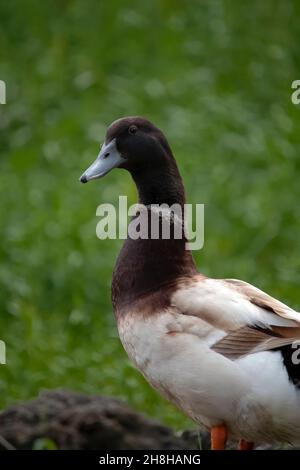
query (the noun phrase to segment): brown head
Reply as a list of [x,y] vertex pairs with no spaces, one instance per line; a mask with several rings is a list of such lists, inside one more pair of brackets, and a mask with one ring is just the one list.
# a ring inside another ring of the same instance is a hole
[[104,176],[114,168],[121,168],[130,172],[138,188],[140,202],[146,205],[158,203],[159,204],[166,203],[170,205],[174,203],[184,204],[184,190],[181,178],[170,147],[164,134],[147,119],[140,117],[126,117],[117,120],[110,125],[107,131],[104,143],[96,160],[81,177],[80,181],[84,183]]

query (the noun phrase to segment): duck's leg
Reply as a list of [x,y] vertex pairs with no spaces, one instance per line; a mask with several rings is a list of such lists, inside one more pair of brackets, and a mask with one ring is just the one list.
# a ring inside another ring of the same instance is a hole
[[239,442],[239,450],[253,450],[254,446],[254,444],[253,442],[249,442],[243,439],[242,438]]
[[226,443],[227,441],[228,433],[226,425],[222,424],[224,425],[221,425],[215,426],[211,428],[211,450],[225,450]]

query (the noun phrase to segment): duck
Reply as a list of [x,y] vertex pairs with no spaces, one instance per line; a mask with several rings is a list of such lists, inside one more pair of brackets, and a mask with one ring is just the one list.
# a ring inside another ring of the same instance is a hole
[[[234,440],[240,450],[251,450],[256,446],[271,443],[288,443],[294,446],[300,445],[300,369],[297,351],[300,341],[300,313],[245,281],[233,279],[215,279],[198,272],[191,251],[187,248],[183,217],[175,216],[169,208],[174,204],[182,208],[186,202],[184,185],[173,152],[163,132],[146,118],[135,116],[119,118],[108,127],[103,145],[96,159],[80,178],[82,183],[101,178],[115,168],[129,172],[137,188],[139,206],[143,207],[146,219],[152,217],[162,224],[167,217],[174,229],[168,239],[161,234],[157,237],[127,237],[117,259],[112,278],[112,302],[120,339],[130,360],[152,386],[195,422],[210,432],[212,450],[225,450],[228,439]],[[175,228],[181,229],[182,237],[174,237]],[[157,210],[162,205],[165,211]]]

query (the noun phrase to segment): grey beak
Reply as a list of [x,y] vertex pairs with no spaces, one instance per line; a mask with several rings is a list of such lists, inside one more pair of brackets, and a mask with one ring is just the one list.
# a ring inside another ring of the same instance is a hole
[[116,139],[114,139],[107,144],[104,143],[97,158],[93,164],[86,170],[80,178],[80,182],[85,183],[91,180],[95,179],[100,178],[105,175],[114,168],[118,167],[124,160],[121,155],[117,149],[116,144]]

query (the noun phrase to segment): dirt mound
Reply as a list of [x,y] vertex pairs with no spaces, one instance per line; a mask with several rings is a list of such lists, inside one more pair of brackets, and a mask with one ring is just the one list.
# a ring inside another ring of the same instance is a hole
[[132,410],[121,401],[107,397],[97,396],[88,396],[65,390],[55,390],[42,393],[37,399],[26,403],[12,406],[0,414],[0,449],[28,449],[46,447],[61,449],[83,449],[87,450],[98,449],[197,449],[197,443],[194,438],[176,436],[172,430]]

